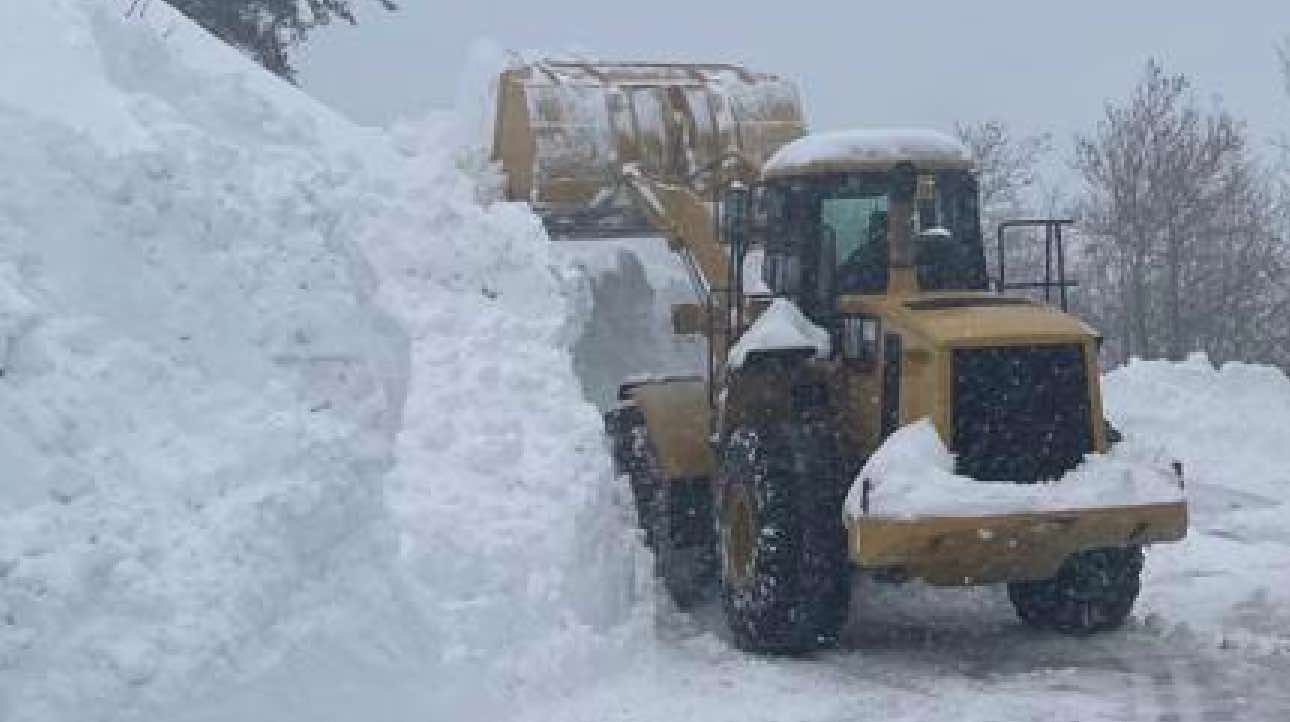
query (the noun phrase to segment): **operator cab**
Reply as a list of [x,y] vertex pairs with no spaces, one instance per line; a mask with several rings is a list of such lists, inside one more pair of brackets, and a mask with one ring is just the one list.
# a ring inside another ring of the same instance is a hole
[[850,131],[810,136],[785,146],[765,166],[762,183],[753,196],[752,241],[764,246],[763,281],[772,293],[792,298],[807,315],[822,320],[834,314],[840,297],[946,291],[988,291],[988,280],[980,226],[977,184],[968,151],[953,138],[934,132],[892,131]]

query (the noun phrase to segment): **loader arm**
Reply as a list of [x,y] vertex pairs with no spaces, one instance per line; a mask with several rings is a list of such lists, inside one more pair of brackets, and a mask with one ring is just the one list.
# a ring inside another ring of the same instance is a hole
[[693,188],[667,183],[647,175],[635,164],[628,164],[623,170],[624,185],[645,217],[666,239],[670,249],[686,258],[693,272],[697,274],[708,292],[727,288],[730,275],[730,255],[720,242],[713,212],[714,202],[706,200]]

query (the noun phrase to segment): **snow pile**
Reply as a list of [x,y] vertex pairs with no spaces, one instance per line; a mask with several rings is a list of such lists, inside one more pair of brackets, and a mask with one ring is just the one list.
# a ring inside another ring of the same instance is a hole
[[0,34],[0,309],[0,719],[20,721],[139,719],[407,719],[487,716],[482,699],[502,711],[551,684],[557,667],[568,685],[602,665],[620,638],[606,632],[627,618],[626,576],[632,568],[596,412],[582,401],[568,352],[588,290],[551,258],[539,224],[521,207],[478,203],[485,180],[466,177],[448,151],[465,133],[447,121],[407,130],[399,139],[357,129],[153,2],[144,18],[125,16],[129,2],[52,1],[6,4]]
[[1117,445],[1107,454],[1088,454],[1083,462],[1053,483],[1028,484],[979,481],[954,474],[955,462],[930,420],[925,418],[896,430],[872,455],[858,475],[846,500],[846,513],[853,518],[863,517],[863,480],[871,480],[868,515],[889,517],[985,515],[1178,501],[1183,495],[1163,453],[1128,442]]
[[1151,548],[1139,611],[1217,638],[1226,646],[1244,646],[1263,651],[1290,651],[1290,507],[1290,379],[1275,368],[1230,362],[1217,370],[1199,353],[1184,363],[1139,360],[1106,374],[1103,386],[1108,417],[1125,433],[1127,442],[1151,441],[1185,464],[1191,528],[1182,543]]
[[968,167],[972,161],[970,153],[964,145],[952,136],[937,131],[916,129],[856,129],[814,134],[799,139],[780,148],[765,164],[763,171],[767,176],[782,175],[811,170],[822,170],[838,164],[889,166],[900,161],[935,166]]
[[827,358],[831,352],[831,340],[827,331],[811,322],[792,301],[784,298],[776,298],[739,339],[728,354],[728,363],[731,368],[740,368],[747,362],[749,355],[765,351],[798,349],[812,351],[817,358]]
[[618,387],[626,378],[647,375],[700,375],[706,371],[706,349],[702,337],[680,337],[672,332],[671,309],[674,304],[696,302],[696,294],[680,258],[668,248],[665,240],[657,237],[625,240],[560,241],[551,251],[585,277],[591,293],[583,298],[588,306],[579,314],[586,319],[573,349],[575,370],[586,397],[604,411],[616,404]]
[[52,2],[7,5],[0,67],[25,75],[21,83],[0,82],[0,289],[3,347],[0,418],[0,717],[9,720],[86,719],[129,714],[269,659],[308,625],[325,623],[326,610],[311,600],[331,598],[350,564],[389,553],[381,486],[402,401],[404,336],[372,300],[374,280],[352,241],[353,220],[340,211],[355,201],[346,173],[318,157],[316,128],[329,114],[314,107],[318,121],[267,105],[243,80],[256,74],[231,52],[223,62],[245,73],[208,78],[184,72],[185,62],[149,29],[98,3]]
[[435,622],[442,654],[440,684],[476,689],[478,698],[503,701],[526,683],[542,694],[547,685],[577,685],[605,666],[618,648],[597,634],[624,620],[635,550],[622,515],[597,411],[583,399],[570,351],[579,333],[589,291],[580,275],[559,261],[536,216],[524,204],[477,204],[481,182],[498,190],[497,178],[471,179],[456,170],[454,155],[466,131],[450,118],[399,130],[400,149],[408,161],[398,182],[409,201],[378,219],[367,230],[363,242],[383,281],[379,297],[410,333],[413,377],[387,496],[402,531],[400,558],[410,571],[417,602]]

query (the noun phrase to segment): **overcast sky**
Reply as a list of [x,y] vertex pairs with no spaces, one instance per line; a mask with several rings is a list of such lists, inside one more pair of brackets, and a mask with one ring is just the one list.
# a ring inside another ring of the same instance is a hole
[[522,51],[576,49],[589,58],[729,61],[791,77],[799,83],[812,129],[883,125],[951,127],[956,120],[1003,119],[1021,131],[1052,131],[1060,151],[1068,155],[1071,134],[1095,125],[1105,99],[1126,96],[1150,56],[1161,59],[1168,71],[1188,74],[1201,97],[1220,96],[1227,109],[1248,120],[1258,139],[1290,128],[1290,110],[1276,66],[1274,43],[1290,34],[1290,0],[1074,0],[965,0],[735,3],[709,0],[465,2],[401,1],[402,11],[388,15],[377,10],[375,0],[355,0],[361,25],[320,30],[297,56],[304,88],[361,122],[379,124],[455,104],[468,51],[481,38]]

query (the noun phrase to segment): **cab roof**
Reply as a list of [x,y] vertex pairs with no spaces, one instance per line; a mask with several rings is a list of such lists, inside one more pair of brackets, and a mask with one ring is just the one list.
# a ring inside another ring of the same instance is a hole
[[972,157],[965,145],[955,138],[939,131],[920,129],[856,129],[809,135],[782,146],[764,165],[761,176],[767,180],[791,176],[854,171],[883,171],[905,162],[911,163],[919,170],[973,169]]

